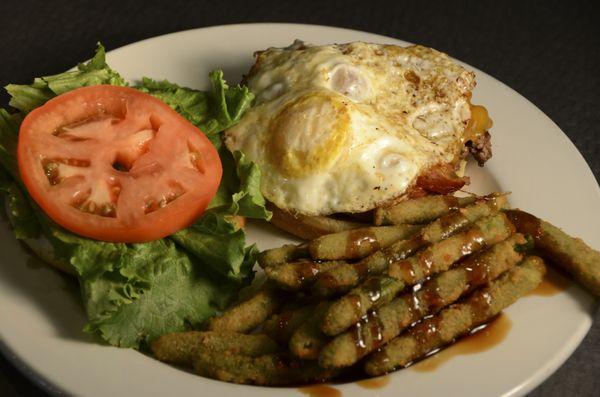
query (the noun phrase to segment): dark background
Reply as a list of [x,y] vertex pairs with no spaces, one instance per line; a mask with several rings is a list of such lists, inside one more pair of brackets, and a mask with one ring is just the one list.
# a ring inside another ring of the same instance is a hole
[[[347,1],[181,1],[177,0],[159,1],[12,1],[0,0],[0,85],[11,83],[28,83],[33,77],[61,72],[90,56],[97,41],[102,41],[109,50],[143,39],[166,33],[205,26],[253,22],[289,22],[331,25],[373,32],[436,48],[488,73],[510,86],[531,101],[557,123],[582,153],[598,180],[600,173],[600,23],[592,2],[562,1]],[[530,396],[596,396],[600,387],[600,319],[598,315],[588,336],[570,359],[551,377],[533,392]],[[0,396],[32,396],[45,395],[0,356]],[[6,106],[8,97],[2,91],[0,106]]]

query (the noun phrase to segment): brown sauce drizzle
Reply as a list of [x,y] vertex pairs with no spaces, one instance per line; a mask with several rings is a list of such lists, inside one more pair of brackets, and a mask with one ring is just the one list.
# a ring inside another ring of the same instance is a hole
[[369,273],[368,265],[367,264],[367,260],[365,259],[351,265],[354,267],[354,268],[357,274],[360,279],[363,279],[367,277]]
[[460,204],[458,198],[454,196],[450,195],[444,195],[443,198],[446,205],[449,210],[455,210],[459,208],[460,208]]
[[374,311],[369,313],[367,317],[367,321],[369,325],[371,339],[373,343],[372,344],[374,349],[378,348],[383,342],[383,334],[382,330],[383,326],[377,314],[378,313]]
[[547,271],[542,281],[536,289],[529,293],[529,295],[546,296],[552,296],[566,290],[570,285],[571,281],[563,276],[559,273],[547,266]]
[[440,339],[440,330],[442,319],[441,315],[435,317],[431,317],[416,325],[410,332],[418,341],[418,346],[423,349],[427,349],[428,341],[431,341]]
[[381,278],[377,277],[371,277],[364,282],[361,288],[365,291],[371,302],[375,302],[379,300],[381,296],[381,288],[382,290],[381,282]]
[[401,261],[405,259],[416,251],[420,248],[424,246],[428,243],[425,239],[421,233],[416,235],[405,241],[401,241],[400,248],[395,244],[387,248],[384,252],[387,262],[388,266]]
[[420,293],[415,294],[414,300],[418,301],[419,307],[422,310],[432,311],[433,310],[444,306],[445,302],[440,295],[439,287],[436,281],[432,286],[431,284]]
[[302,283],[307,280],[311,280],[315,278],[319,273],[319,264],[313,261],[309,260],[301,260],[294,263],[295,265],[294,270],[296,274],[296,279]]
[[475,251],[485,246],[485,240],[482,232],[478,227],[474,227],[468,231],[465,236],[461,250],[461,254],[464,256],[469,255]]
[[357,229],[349,232],[347,237],[345,251],[346,256],[350,258],[357,258],[363,256],[365,252],[370,252],[379,250],[381,248],[376,236],[370,229]]
[[417,256],[418,262],[419,267],[427,274],[432,267],[434,262],[433,257],[433,252],[427,250],[422,252]]
[[519,210],[509,210],[505,212],[505,213],[509,220],[514,224],[518,231],[524,234],[528,234],[532,236],[536,240],[540,238],[543,232],[541,226],[539,219],[532,215]]
[[298,388],[298,391],[310,397],[341,397],[342,395],[341,391],[335,388],[328,385],[314,385],[310,386]]
[[425,359],[414,364],[411,368],[419,372],[430,372],[438,368],[438,367],[452,358],[459,355],[474,354],[489,350],[502,342],[508,334],[512,326],[511,320],[505,314],[500,314],[490,322],[483,326],[477,327],[469,334],[459,339],[453,344],[442,350],[436,354],[433,354]]
[[483,258],[479,256],[472,256],[467,259],[463,264],[464,268],[467,272],[467,282],[469,287],[468,290],[472,289],[474,285],[475,286],[483,285],[489,281],[490,276],[491,264]]
[[458,210],[454,210],[454,211],[447,215],[439,218],[440,224],[442,231],[441,238],[445,239],[458,230],[469,224],[469,220]]
[[403,262],[398,265],[399,269],[400,276],[402,280],[403,281],[408,284],[415,284],[418,280],[417,274],[416,273],[411,263],[409,262]]
[[377,389],[382,388],[389,384],[391,378],[387,375],[379,377],[366,379],[359,381],[357,381],[356,384],[361,387],[367,389]]
[[320,282],[325,288],[329,290],[334,289],[334,287],[338,284],[336,279],[331,273],[327,272],[323,272],[317,276],[318,282]]
[[373,311],[368,313],[365,317],[354,326],[352,332],[353,341],[356,348],[356,353],[358,357],[362,357],[371,351],[378,348],[383,342],[383,326],[376,312]]
[[410,314],[411,320],[411,324],[416,319],[423,310],[422,303],[418,296],[419,295],[415,293],[411,293],[413,294],[408,294],[403,297],[404,301],[408,308]]

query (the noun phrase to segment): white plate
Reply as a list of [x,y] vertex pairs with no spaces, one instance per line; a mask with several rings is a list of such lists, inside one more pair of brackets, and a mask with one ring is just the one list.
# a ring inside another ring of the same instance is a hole
[[[0,339],[4,344],[4,353],[36,381],[54,392],[87,396],[160,396],[169,395],[248,396],[303,395],[296,389],[273,389],[233,385],[202,378],[161,363],[132,350],[120,349],[95,344],[81,331],[85,318],[73,282],[50,269],[37,265],[14,239],[4,223],[0,228],[0,251],[3,255],[0,270]],[[494,156],[485,168],[469,167],[473,191],[510,190],[514,205],[531,211],[581,237],[594,247],[600,248],[600,190],[590,170],[574,146],[553,122],[532,104],[508,87],[482,72],[476,70],[478,83],[473,101],[486,105],[494,120],[493,136]],[[455,357],[434,372],[423,373],[408,369],[391,374],[389,384],[371,394],[382,396],[448,395],[479,396],[522,395],[540,383],[561,365],[579,344],[590,326],[594,300],[575,285],[566,291],[551,297],[530,296],[520,300],[506,311],[513,325],[506,339],[493,349],[478,354]],[[405,45],[403,41],[367,33],[330,27],[286,24],[251,24],[214,27],[171,34],[139,42],[110,52],[108,58],[110,65],[130,80],[148,76],[198,88],[207,87],[207,73],[214,68],[224,68],[226,78],[235,83],[251,64],[253,51],[272,46],[286,46],[298,37],[312,43],[348,42],[358,40]],[[248,238],[264,249],[286,242],[285,238],[272,229],[250,224]],[[347,397],[367,394],[367,390],[352,383],[335,386]]]

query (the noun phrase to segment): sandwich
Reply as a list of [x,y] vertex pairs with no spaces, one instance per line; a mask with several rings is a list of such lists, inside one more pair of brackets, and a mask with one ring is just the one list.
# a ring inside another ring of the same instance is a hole
[[280,228],[302,238],[314,238],[320,235],[361,226],[361,220],[370,219],[374,209],[389,206],[406,199],[437,193],[447,194],[462,188],[469,180],[464,175],[465,159],[469,154],[482,166],[491,156],[490,119],[484,107],[471,104],[471,94],[475,84],[475,75],[441,52],[422,46],[403,47],[359,42],[316,46],[297,41],[287,48],[271,48],[255,53],[256,61],[243,81],[256,96],[254,105],[237,124],[225,132],[225,144],[230,151],[242,150],[262,171],[261,190],[273,212],[272,222]]

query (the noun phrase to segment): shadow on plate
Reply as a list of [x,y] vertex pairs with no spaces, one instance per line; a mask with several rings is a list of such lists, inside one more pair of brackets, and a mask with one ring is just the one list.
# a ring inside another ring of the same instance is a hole
[[[15,239],[7,222],[3,221],[0,224],[0,251],[3,257],[0,263],[0,286],[11,293],[17,294],[45,315],[58,337],[88,342],[95,341],[93,336],[88,334],[83,331],[86,319],[77,281],[74,277],[64,274],[37,258],[29,249]],[[15,321],[23,317],[15,314]]]

